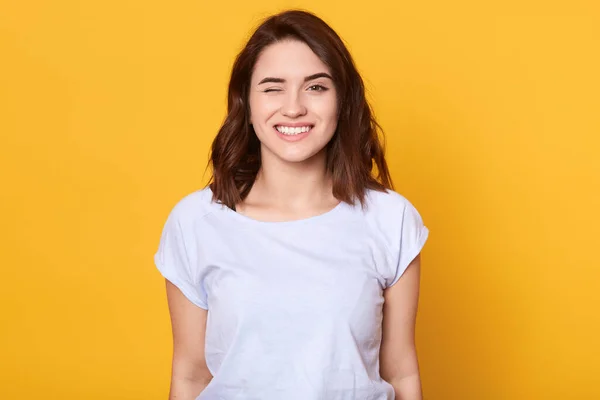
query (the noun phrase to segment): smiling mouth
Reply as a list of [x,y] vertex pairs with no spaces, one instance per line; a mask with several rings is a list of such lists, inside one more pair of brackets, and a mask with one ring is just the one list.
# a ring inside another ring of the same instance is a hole
[[289,136],[293,136],[308,132],[313,128],[313,125],[309,125],[297,127],[290,127],[282,125],[278,125],[274,127],[278,132],[284,135]]

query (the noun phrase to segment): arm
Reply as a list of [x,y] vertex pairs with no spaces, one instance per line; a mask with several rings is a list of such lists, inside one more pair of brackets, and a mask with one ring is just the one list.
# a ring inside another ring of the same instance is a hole
[[208,384],[212,378],[206,364],[204,351],[207,311],[191,303],[174,284],[166,279],[167,296],[173,335],[173,353],[171,382],[169,400],[194,400]]
[[419,291],[420,269],[420,256],[418,254],[395,285],[385,289],[384,298],[382,333],[382,342],[380,352],[380,371],[381,377],[392,385],[395,391],[397,400],[422,400],[422,394],[418,363],[415,344],[415,326]]

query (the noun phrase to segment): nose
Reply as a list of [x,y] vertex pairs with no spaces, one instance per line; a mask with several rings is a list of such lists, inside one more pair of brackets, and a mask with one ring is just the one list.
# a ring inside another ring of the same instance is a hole
[[306,114],[306,108],[303,103],[302,96],[295,92],[290,91],[285,98],[281,110],[282,114],[291,118],[296,118]]

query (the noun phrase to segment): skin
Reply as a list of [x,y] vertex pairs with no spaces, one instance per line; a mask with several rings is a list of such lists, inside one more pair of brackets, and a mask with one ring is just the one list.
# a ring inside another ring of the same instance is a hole
[[166,279],[166,289],[171,321],[173,340],[173,351],[171,381],[169,400],[194,400],[208,384],[212,378],[206,364],[204,351],[207,311],[190,302],[176,286]]
[[[326,145],[334,135],[337,124],[337,94],[331,78],[323,77],[309,80],[305,78],[321,74],[331,75],[329,68],[302,42],[288,40],[274,44],[266,48],[258,59],[251,80],[249,99],[252,125],[261,144],[261,168],[251,191],[243,203],[236,205],[236,210],[242,214],[259,220],[276,221],[301,219],[326,212],[340,203],[332,194],[331,181],[326,171]],[[313,126],[308,136],[300,141],[290,142],[281,139],[274,129],[274,125],[283,125],[287,123],[305,123]],[[276,78],[285,81],[260,83],[269,78]]]
[[382,333],[382,341],[380,351],[380,375],[393,386],[396,394],[396,399],[409,400],[422,400],[422,392],[418,362],[415,343],[415,330],[419,291],[421,257],[419,253],[411,263],[396,284],[384,291],[384,299]]
[[[288,40],[268,46],[258,58],[251,80],[249,99],[252,125],[261,143],[262,159],[261,169],[247,198],[235,207],[238,212],[254,219],[265,221],[286,221],[306,218],[327,212],[340,203],[332,194],[331,180],[326,171],[326,145],[335,133],[338,111],[335,85],[329,77],[332,71],[302,42]],[[419,288],[420,258],[418,255],[396,284],[384,292],[385,299],[380,358],[380,375],[394,387],[397,400],[422,400],[421,387],[414,338],[414,334]],[[166,286],[172,326],[174,344],[170,400],[194,400],[208,384],[212,377],[206,365],[204,350],[204,333],[206,328],[207,312],[191,303],[174,285],[167,281]],[[309,124],[313,127],[308,136],[299,141],[290,142],[279,137],[273,126],[297,122]]]

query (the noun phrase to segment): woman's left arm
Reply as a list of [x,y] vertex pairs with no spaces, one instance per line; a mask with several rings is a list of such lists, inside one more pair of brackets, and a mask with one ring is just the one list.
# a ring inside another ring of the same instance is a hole
[[380,352],[380,376],[392,385],[396,393],[395,400],[422,400],[422,393],[415,341],[415,327],[419,292],[420,270],[420,253],[410,264],[396,283],[384,291],[384,298],[382,332],[382,340]]

